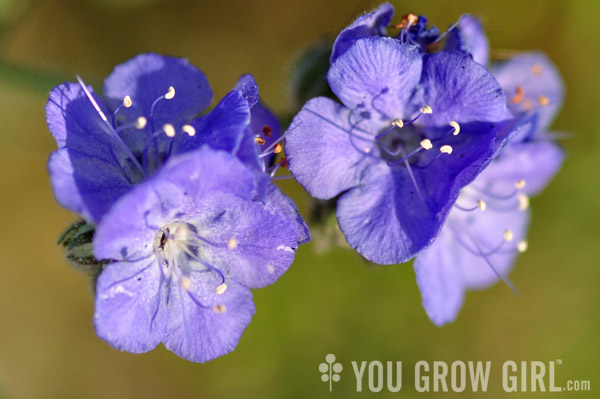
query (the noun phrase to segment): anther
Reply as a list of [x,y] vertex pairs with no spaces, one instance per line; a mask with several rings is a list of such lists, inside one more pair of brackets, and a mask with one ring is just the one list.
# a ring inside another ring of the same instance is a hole
[[517,248],[518,252],[522,253],[526,251],[528,247],[528,242],[523,240],[518,243]]
[[420,143],[420,145],[423,149],[428,150],[432,148],[433,148],[433,146],[431,140],[427,139],[423,139]]
[[518,194],[519,210],[523,211],[529,208],[529,198],[526,194],[522,193]]
[[440,151],[441,153],[450,154],[452,153],[453,149],[450,145],[442,145],[444,146],[440,147]]
[[233,250],[237,248],[239,241],[233,237],[228,240],[227,245],[230,250]]
[[131,96],[127,96],[129,95],[125,96],[123,100],[123,104],[125,108],[128,108],[132,106],[132,101],[130,97]]
[[141,116],[140,115],[136,121],[135,127],[138,129],[142,129],[146,126],[147,122],[147,120],[145,117]]
[[538,97],[538,101],[541,106],[547,106],[549,103],[549,98],[543,95],[541,95]]
[[526,181],[522,179],[521,179],[516,182],[515,181],[515,186],[517,189],[521,189],[525,187],[526,183]]
[[170,100],[174,98],[175,94],[175,90],[173,86],[170,86],[167,92],[164,96],[165,99]]
[[180,281],[182,288],[187,291],[191,291],[190,290],[192,286],[192,282],[190,278],[186,277],[182,277]]
[[186,133],[191,137],[195,135],[196,133],[196,131],[194,127],[188,124],[182,126],[182,130]]
[[263,133],[266,137],[270,137],[272,133],[272,128],[266,125],[262,127],[262,131]]
[[542,67],[538,64],[534,64],[531,69],[533,74],[540,76],[542,72]]
[[517,86],[516,89],[516,94],[511,98],[512,103],[517,104],[521,102],[523,100],[524,96],[524,92],[522,87],[521,86]]
[[406,17],[407,23],[408,21],[407,27],[409,27],[417,24],[418,20],[418,16],[414,15],[416,14],[409,13]]
[[254,139],[254,143],[259,145],[263,145],[265,144],[265,140],[261,137],[260,136],[256,136]]
[[477,205],[478,207],[481,211],[485,211],[487,207],[487,205],[485,201],[480,199],[480,200],[477,201]]
[[513,232],[509,229],[506,229],[504,232],[504,240],[508,242],[513,240],[514,236]]
[[432,114],[432,108],[428,105],[426,105],[420,108],[420,112],[423,114]]
[[227,287],[227,284],[225,283],[223,283],[216,287],[215,291],[217,295],[221,295],[222,294],[226,291]]
[[214,306],[213,307],[213,311],[217,313],[223,313],[227,310],[225,305],[216,305]]
[[455,121],[451,121],[449,124],[454,130],[452,134],[456,136],[457,135],[460,133],[460,125]]
[[165,134],[169,137],[173,137],[177,134],[173,125],[168,123],[163,125],[163,130]]
[[398,128],[402,128],[404,126],[404,122],[401,119],[397,119],[391,122],[392,125],[398,127]]
[[274,149],[274,153],[276,154],[280,153],[283,149],[283,145],[282,147],[281,143],[277,143]]

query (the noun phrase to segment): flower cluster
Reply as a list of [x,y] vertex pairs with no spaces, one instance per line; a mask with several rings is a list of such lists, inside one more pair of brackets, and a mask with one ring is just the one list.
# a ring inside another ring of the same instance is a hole
[[376,10],[362,16],[341,32],[334,43],[327,78],[332,91],[341,103],[325,97],[311,99],[296,116],[286,133],[286,152],[292,174],[314,198],[325,199],[338,197],[336,214],[339,226],[348,243],[367,259],[378,264],[402,263],[416,256],[414,265],[425,308],[432,321],[438,325],[454,320],[461,306],[465,289],[485,287],[500,278],[512,287],[506,276],[516,255],[527,248],[526,234],[529,218],[529,196],[540,191],[560,167],[564,155],[545,132],[562,101],[562,83],[554,67],[543,55],[535,53],[520,54],[504,63],[490,66],[488,43],[478,19],[466,14],[443,34],[435,27],[428,28],[426,17],[408,14],[396,25],[394,34],[387,33],[394,11],[391,5],[385,3]]
[[199,116],[212,100],[212,94],[205,75],[185,60],[153,54],[143,54],[117,66],[103,84],[104,100],[82,81],[59,85],[51,93],[46,109],[47,123],[60,148],[49,156],[48,169],[56,199],[64,207],[80,214],[97,228],[92,242],[95,259],[108,261],[97,279],[94,324],[98,335],[117,349],[138,353],[150,350],[162,342],[169,350],[191,361],[204,362],[233,350],[255,311],[250,289],[263,287],[276,281],[292,263],[297,246],[309,240],[308,230],[293,203],[271,181],[270,170],[280,137],[280,127],[274,115],[260,103],[256,84],[250,75],[243,76],[235,87],[207,114]]
[[[491,64],[489,46],[479,19],[465,14],[445,32],[428,26],[427,17],[408,14],[392,26],[394,7],[386,4],[362,16],[340,33],[325,64],[329,95],[308,100],[283,135],[277,118],[260,100],[255,79],[247,74],[208,112],[213,96],[205,75],[186,60],[154,54],[142,54],[116,67],[104,82],[102,98],[81,79],[55,87],[46,106],[47,124],[58,145],[47,164],[54,195],[62,206],[84,217],[62,237],[69,245],[90,244],[94,251],[89,256],[97,272],[94,323],[97,335],[118,349],[140,354],[162,343],[178,356],[200,363],[233,351],[255,311],[251,290],[272,284],[289,269],[299,245],[310,240],[308,229],[293,202],[273,184],[277,170],[287,166],[296,180],[316,199],[336,201],[336,221],[348,244],[373,263],[396,264],[412,260],[427,316],[438,326],[455,320],[468,289],[484,288],[500,279],[516,291],[507,275],[518,254],[528,249],[529,197],[541,192],[561,166],[564,156],[548,129],[563,100],[563,86],[557,70],[542,53],[521,53],[499,63]],[[286,157],[280,157],[285,139]]]

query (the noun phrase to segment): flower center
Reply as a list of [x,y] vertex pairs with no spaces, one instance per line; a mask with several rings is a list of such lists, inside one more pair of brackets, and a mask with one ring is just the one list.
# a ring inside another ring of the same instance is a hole
[[[220,278],[220,284],[215,287],[215,293],[219,295],[224,293],[227,288],[225,273],[211,265],[201,256],[202,248],[209,245],[218,246],[222,245],[212,243],[199,235],[196,227],[188,222],[176,221],[164,225],[157,233],[153,243],[154,251],[164,277],[168,280],[175,280],[188,293],[192,291],[196,273],[216,273]],[[230,249],[238,243],[231,240],[225,245]]]

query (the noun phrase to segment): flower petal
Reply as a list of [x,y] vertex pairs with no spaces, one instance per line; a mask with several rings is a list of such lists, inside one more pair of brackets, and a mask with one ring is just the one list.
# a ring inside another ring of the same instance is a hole
[[180,137],[175,138],[176,142],[173,146],[173,155],[191,151],[205,145],[207,145],[216,150],[220,150],[232,153],[236,152],[239,147],[245,130],[250,122],[250,111],[248,103],[239,90],[233,90],[226,95],[210,113],[194,120],[191,124],[194,127],[195,135],[191,136],[184,134]]
[[516,181],[525,180],[525,186],[522,191],[531,196],[541,192],[560,168],[566,154],[559,146],[548,140],[537,140],[520,143],[511,143],[507,145],[497,158],[482,173],[476,180],[477,184],[484,187],[492,185],[500,192],[510,192],[514,189]]
[[408,113],[413,111],[407,108],[408,100],[412,95],[421,75],[422,59],[417,48],[394,39],[383,37],[371,37],[358,40],[341,56],[333,63],[328,73],[327,78],[332,90],[337,96],[350,110],[363,110],[371,113],[370,118],[389,122],[395,119],[409,117]]
[[259,93],[257,84],[254,78],[251,74],[246,74],[241,76],[234,88],[234,90],[238,90],[247,101],[248,101],[249,107],[253,107],[259,100]]
[[485,67],[489,65],[489,44],[480,19],[471,15],[464,15],[457,26],[448,33],[444,49],[446,51],[453,52],[460,52],[472,55],[474,61]]
[[202,236],[215,245],[207,245],[201,249],[202,258],[218,269],[227,271],[226,274],[238,282],[251,288],[259,288],[272,284],[286,271],[293,261],[298,242],[296,230],[283,216],[269,212],[264,205],[257,202],[243,202],[235,208],[226,209],[216,220],[212,219],[205,226],[201,224],[197,226]]
[[[76,83],[67,82],[54,88],[51,92],[46,107],[46,119],[48,126],[56,141],[59,149],[65,147],[86,155],[97,158],[109,164],[117,166],[127,160],[127,155],[115,140],[114,132],[109,131],[110,122],[104,121],[80,85]],[[111,115],[101,98],[96,95],[91,87],[87,87],[103,115],[108,119]]]
[[417,256],[414,265],[417,283],[421,293],[424,308],[431,321],[438,326],[454,321],[463,303],[465,290],[460,269],[460,263],[454,246],[450,245],[447,237],[448,233],[444,230],[432,245]]
[[[439,245],[446,245],[446,252],[454,253],[450,258],[456,260],[455,267],[467,289],[484,288],[500,280],[496,272],[505,278],[512,267],[518,254],[517,245],[526,238],[529,221],[529,212],[520,210],[516,207],[507,211],[504,204],[488,202],[486,211],[465,212],[455,209],[447,221],[449,228],[447,232],[451,237]],[[510,230],[512,236],[510,241],[505,240],[505,230]]]
[[309,229],[302,217],[293,201],[288,197],[274,184],[270,184],[267,195],[267,199],[265,205],[267,209],[274,213],[278,213],[287,219],[288,223],[292,224],[295,228],[297,235],[298,244],[303,244],[310,241],[310,234]]
[[[392,168],[382,162],[365,170],[357,187],[342,196],[338,202],[337,214],[340,227],[350,245],[369,260],[381,264],[401,263],[408,260],[425,247],[436,237],[455,201],[461,188],[470,183],[490,161],[494,152],[494,130],[488,126],[482,127],[478,124],[465,124],[459,136],[452,136],[446,140],[455,150],[450,154],[441,154],[438,147],[423,154],[418,162],[412,164],[410,171],[403,165],[397,165]],[[414,184],[409,172],[412,172],[415,179]]]
[[168,331],[163,342],[167,348],[182,358],[195,362],[205,362],[233,351],[237,345],[243,332],[250,322],[255,310],[251,290],[233,281],[229,282],[226,291],[220,295],[216,294],[214,287],[219,284],[214,277],[207,278],[204,273],[192,273],[190,277],[191,281],[191,288],[189,292],[175,282],[172,286],[169,301],[169,314]]
[[562,104],[564,95],[564,89],[561,77],[555,66],[543,53],[532,52],[516,55],[507,61],[493,66],[492,72],[507,94],[511,110],[516,116],[533,111],[539,113],[539,127],[541,131],[548,128]]
[[239,198],[248,200],[252,199],[258,189],[255,175],[233,156],[224,152],[214,151],[207,147],[172,159],[155,175],[143,183],[138,185],[115,204],[97,228],[94,243],[94,254],[99,259],[126,259],[143,257],[152,251],[152,243],[158,230],[166,223],[176,220],[179,214],[184,213],[191,217],[208,210],[207,206],[208,200],[223,193]]
[[471,122],[497,122],[511,120],[512,116],[506,104],[506,99],[500,86],[491,74],[482,66],[472,60],[470,56],[456,53],[438,52],[425,58],[423,65],[423,75],[421,81],[423,96],[416,97],[415,101],[423,101],[414,105],[418,106],[429,105],[434,112],[422,117],[420,122],[430,126],[447,126],[452,120],[461,124]]
[[152,259],[147,259],[134,262],[118,262],[107,265],[101,273],[98,279],[94,319],[94,325],[98,336],[117,349],[135,353],[142,353],[153,349],[162,339],[166,331],[168,317],[166,311],[166,293],[164,284],[161,284],[161,275],[158,264]]
[[289,168],[297,181],[314,197],[322,199],[328,199],[356,185],[364,168],[373,163],[375,159],[364,150],[375,151],[375,145],[370,134],[359,131],[360,127],[350,125],[351,114],[348,109],[327,98],[321,97],[309,101],[295,117],[286,134],[286,153],[289,163]]
[[80,214],[87,220],[98,223],[114,203],[133,186],[123,175],[122,170],[97,158],[89,156],[63,147],[50,155],[47,167],[53,191],[57,202],[62,206],[72,211]]
[[[430,243],[440,228],[441,222],[437,219],[436,204],[427,194],[423,192],[423,201],[419,198],[406,169],[402,167],[393,170],[383,163],[372,165],[364,171],[360,184],[340,197],[338,201],[336,214],[340,228],[349,244],[368,260],[380,264],[402,263],[410,259],[421,249]],[[421,173],[415,173],[415,178],[418,186],[424,187]]]
[[383,36],[391,20],[394,13],[394,9],[392,5],[388,3],[383,3],[375,10],[358,17],[353,23],[341,31],[334,43],[331,58],[331,63],[335,62],[337,58],[347,51],[357,40],[365,37],[376,36]]
[[[178,132],[182,125],[201,113],[210,103],[212,99],[212,92],[206,77],[203,73],[185,59],[150,53],[145,53],[137,56],[115,67],[113,71],[104,82],[103,91],[105,98],[111,109],[115,110],[122,104],[125,97],[130,96],[133,105],[128,108],[122,108],[118,114],[119,125],[127,123],[134,123],[140,115],[148,119],[148,125],[141,131],[134,128],[128,129],[122,134],[128,145],[136,154],[142,151],[153,126],[158,130],[165,124],[172,124]],[[152,106],[155,100],[168,92],[170,87],[175,88],[175,95],[172,99],[159,101],[156,105],[153,116],[151,114]],[[159,141],[168,142],[168,137],[160,136]]]

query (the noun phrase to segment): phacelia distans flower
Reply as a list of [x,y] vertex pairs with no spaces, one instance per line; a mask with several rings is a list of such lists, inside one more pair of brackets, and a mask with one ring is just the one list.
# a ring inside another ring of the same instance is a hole
[[267,183],[234,156],[205,146],[199,150],[170,159],[154,176],[139,184],[119,199],[99,224],[94,241],[94,253],[97,258],[113,260],[98,277],[94,324],[98,335],[117,349],[138,353],[149,351],[161,342],[180,357],[197,362],[205,362],[233,350],[255,311],[250,288],[260,288],[272,283],[286,271],[293,259],[298,243],[296,230],[269,200],[265,203],[255,200]]
[[371,36],[358,39],[332,63],[327,78],[332,90],[343,104],[321,97],[309,101],[294,119],[286,134],[286,148],[290,171],[312,196],[321,199],[329,199],[341,194],[337,206],[338,223],[349,244],[369,260],[383,265],[404,262],[429,245],[437,235],[461,189],[475,178],[491,160],[498,146],[496,138],[513,121],[504,93],[492,75],[468,55],[446,52],[422,55],[417,46],[389,37]]
[[[82,81],[57,86],[52,92],[46,108],[48,125],[60,148],[50,156],[48,167],[55,195],[60,204],[80,214],[97,227],[93,242],[95,257],[103,268],[97,280],[95,325],[99,336],[117,348],[137,353],[152,349],[160,342],[182,357],[195,361],[205,361],[233,350],[254,311],[249,288],[259,288],[275,281],[290,265],[298,245],[310,239],[307,227],[292,201],[272,183],[267,162],[279,151],[280,127],[274,115],[260,103],[256,83],[250,75],[243,76],[235,87],[207,114],[199,116],[211,101],[212,93],[203,74],[185,60],[153,54],[143,54],[117,66],[104,83],[104,101]],[[265,149],[258,142],[257,126],[270,143]]]
[[437,27],[433,26],[428,29],[428,19],[423,15],[405,14],[402,18],[400,23],[390,26],[394,13],[394,9],[392,5],[388,3],[384,3],[376,9],[359,17],[350,25],[341,31],[334,43],[331,58],[332,63],[353,45],[357,40],[368,37],[374,37],[378,36],[395,38],[404,43],[414,45],[419,51],[423,52],[430,48],[444,38],[446,33],[441,35]]
[[[261,157],[270,160],[278,144],[267,144],[263,151],[256,150],[254,129],[260,124],[260,131],[270,140],[279,140],[279,123],[270,111],[260,104],[256,84],[250,75],[243,76],[236,88],[227,94],[209,114],[199,116],[211,101],[212,93],[204,74],[186,60],[154,54],[142,54],[116,67],[104,83],[104,101],[82,82],[61,84],[52,90],[46,109],[47,123],[60,148],[49,156],[48,168],[55,196],[62,206],[80,214],[89,221],[97,223],[116,201],[133,187],[154,174],[169,158],[198,149],[203,145],[235,154],[245,163],[261,172],[264,179],[270,178],[263,170],[264,162]],[[284,202],[290,201],[274,186],[267,185],[263,198],[269,195]],[[298,228],[301,243],[308,240],[308,232],[302,221]]]
[[[561,166],[564,156],[563,151],[551,141],[552,135],[546,131],[562,102],[563,91],[561,78],[553,65],[544,55],[537,53],[522,53],[503,63],[494,66],[493,71],[508,96],[509,105],[515,116],[526,122],[515,131],[505,148],[473,182],[463,189],[440,234],[432,245],[417,256],[414,266],[425,309],[431,320],[437,325],[442,325],[455,319],[462,305],[466,289],[483,289],[501,279],[514,289],[507,277],[517,255],[527,249],[527,230],[529,223],[529,197],[538,193],[544,188]],[[483,65],[487,65],[487,51],[482,43],[486,42],[478,21],[464,18],[456,31],[457,49],[466,52],[473,52],[473,58]]]

